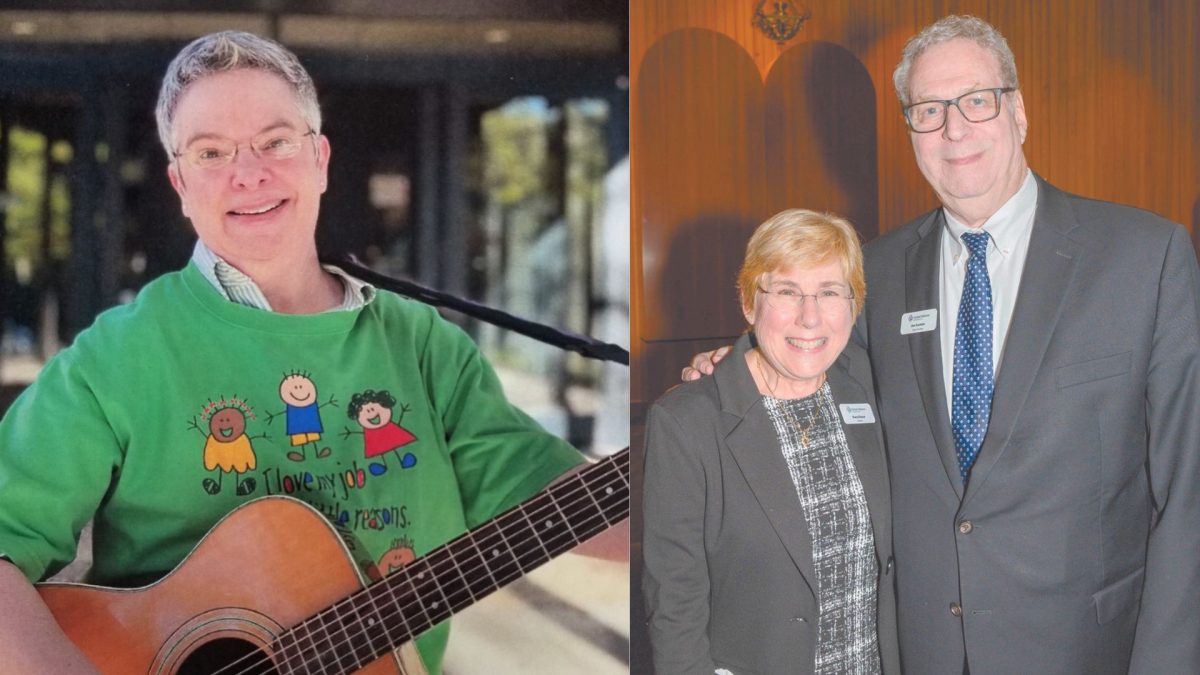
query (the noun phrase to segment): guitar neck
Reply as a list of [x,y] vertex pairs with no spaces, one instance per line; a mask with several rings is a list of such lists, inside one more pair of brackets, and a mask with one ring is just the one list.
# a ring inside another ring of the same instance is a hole
[[273,650],[283,672],[350,672],[362,667],[443,620],[629,516],[629,448],[589,466],[409,564],[379,582],[349,596],[289,629],[277,639]]

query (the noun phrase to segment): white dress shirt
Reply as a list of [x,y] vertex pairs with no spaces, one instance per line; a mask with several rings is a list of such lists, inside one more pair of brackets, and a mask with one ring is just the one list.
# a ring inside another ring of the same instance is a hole
[[969,251],[960,239],[963,233],[983,231],[989,235],[987,265],[991,288],[993,316],[993,373],[998,373],[1028,250],[1037,202],[1037,183],[1030,170],[1019,190],[978,229],[968,228],[943,209],[946,227],[941,242],[939,311],[940,335],[947,410],[952,412],[952,382],[956,328]]

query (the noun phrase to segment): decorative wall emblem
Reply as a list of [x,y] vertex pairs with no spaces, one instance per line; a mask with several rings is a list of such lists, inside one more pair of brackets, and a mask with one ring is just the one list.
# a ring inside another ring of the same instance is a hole
[[769,3],[774,9],[770,11],[765,10],[764,6],[768,4],[768,0],[759,0],[756,7],[753,24],[773,40],[781,45],[795,36],[803,26],[804,22],[811,17],[811,10],[789,0],[774,0]]

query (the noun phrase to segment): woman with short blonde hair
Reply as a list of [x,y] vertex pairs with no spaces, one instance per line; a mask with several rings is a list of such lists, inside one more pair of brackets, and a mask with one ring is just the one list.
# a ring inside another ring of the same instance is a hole
[[736,285],[749,328],[711,376],[677,387],[653,404],[647,423],[644,493],[644,590],[656,673],[898,673],[889,491],[882,436],[876,416],[870,367],[864,350],[848,341],[866,293],[859,236],[846,219],[796,208],[777,214],[758,227],[749,242]]

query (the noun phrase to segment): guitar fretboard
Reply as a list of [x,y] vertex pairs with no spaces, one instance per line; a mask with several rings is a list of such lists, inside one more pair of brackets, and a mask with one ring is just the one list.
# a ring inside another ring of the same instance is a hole
[[589,466],[409,564],[379,582],[349,596],[284,632],[272,646],[277,666],[282,673],[347,673],[358,669],[475,602],[621,520],[629,515],[629,448]]

